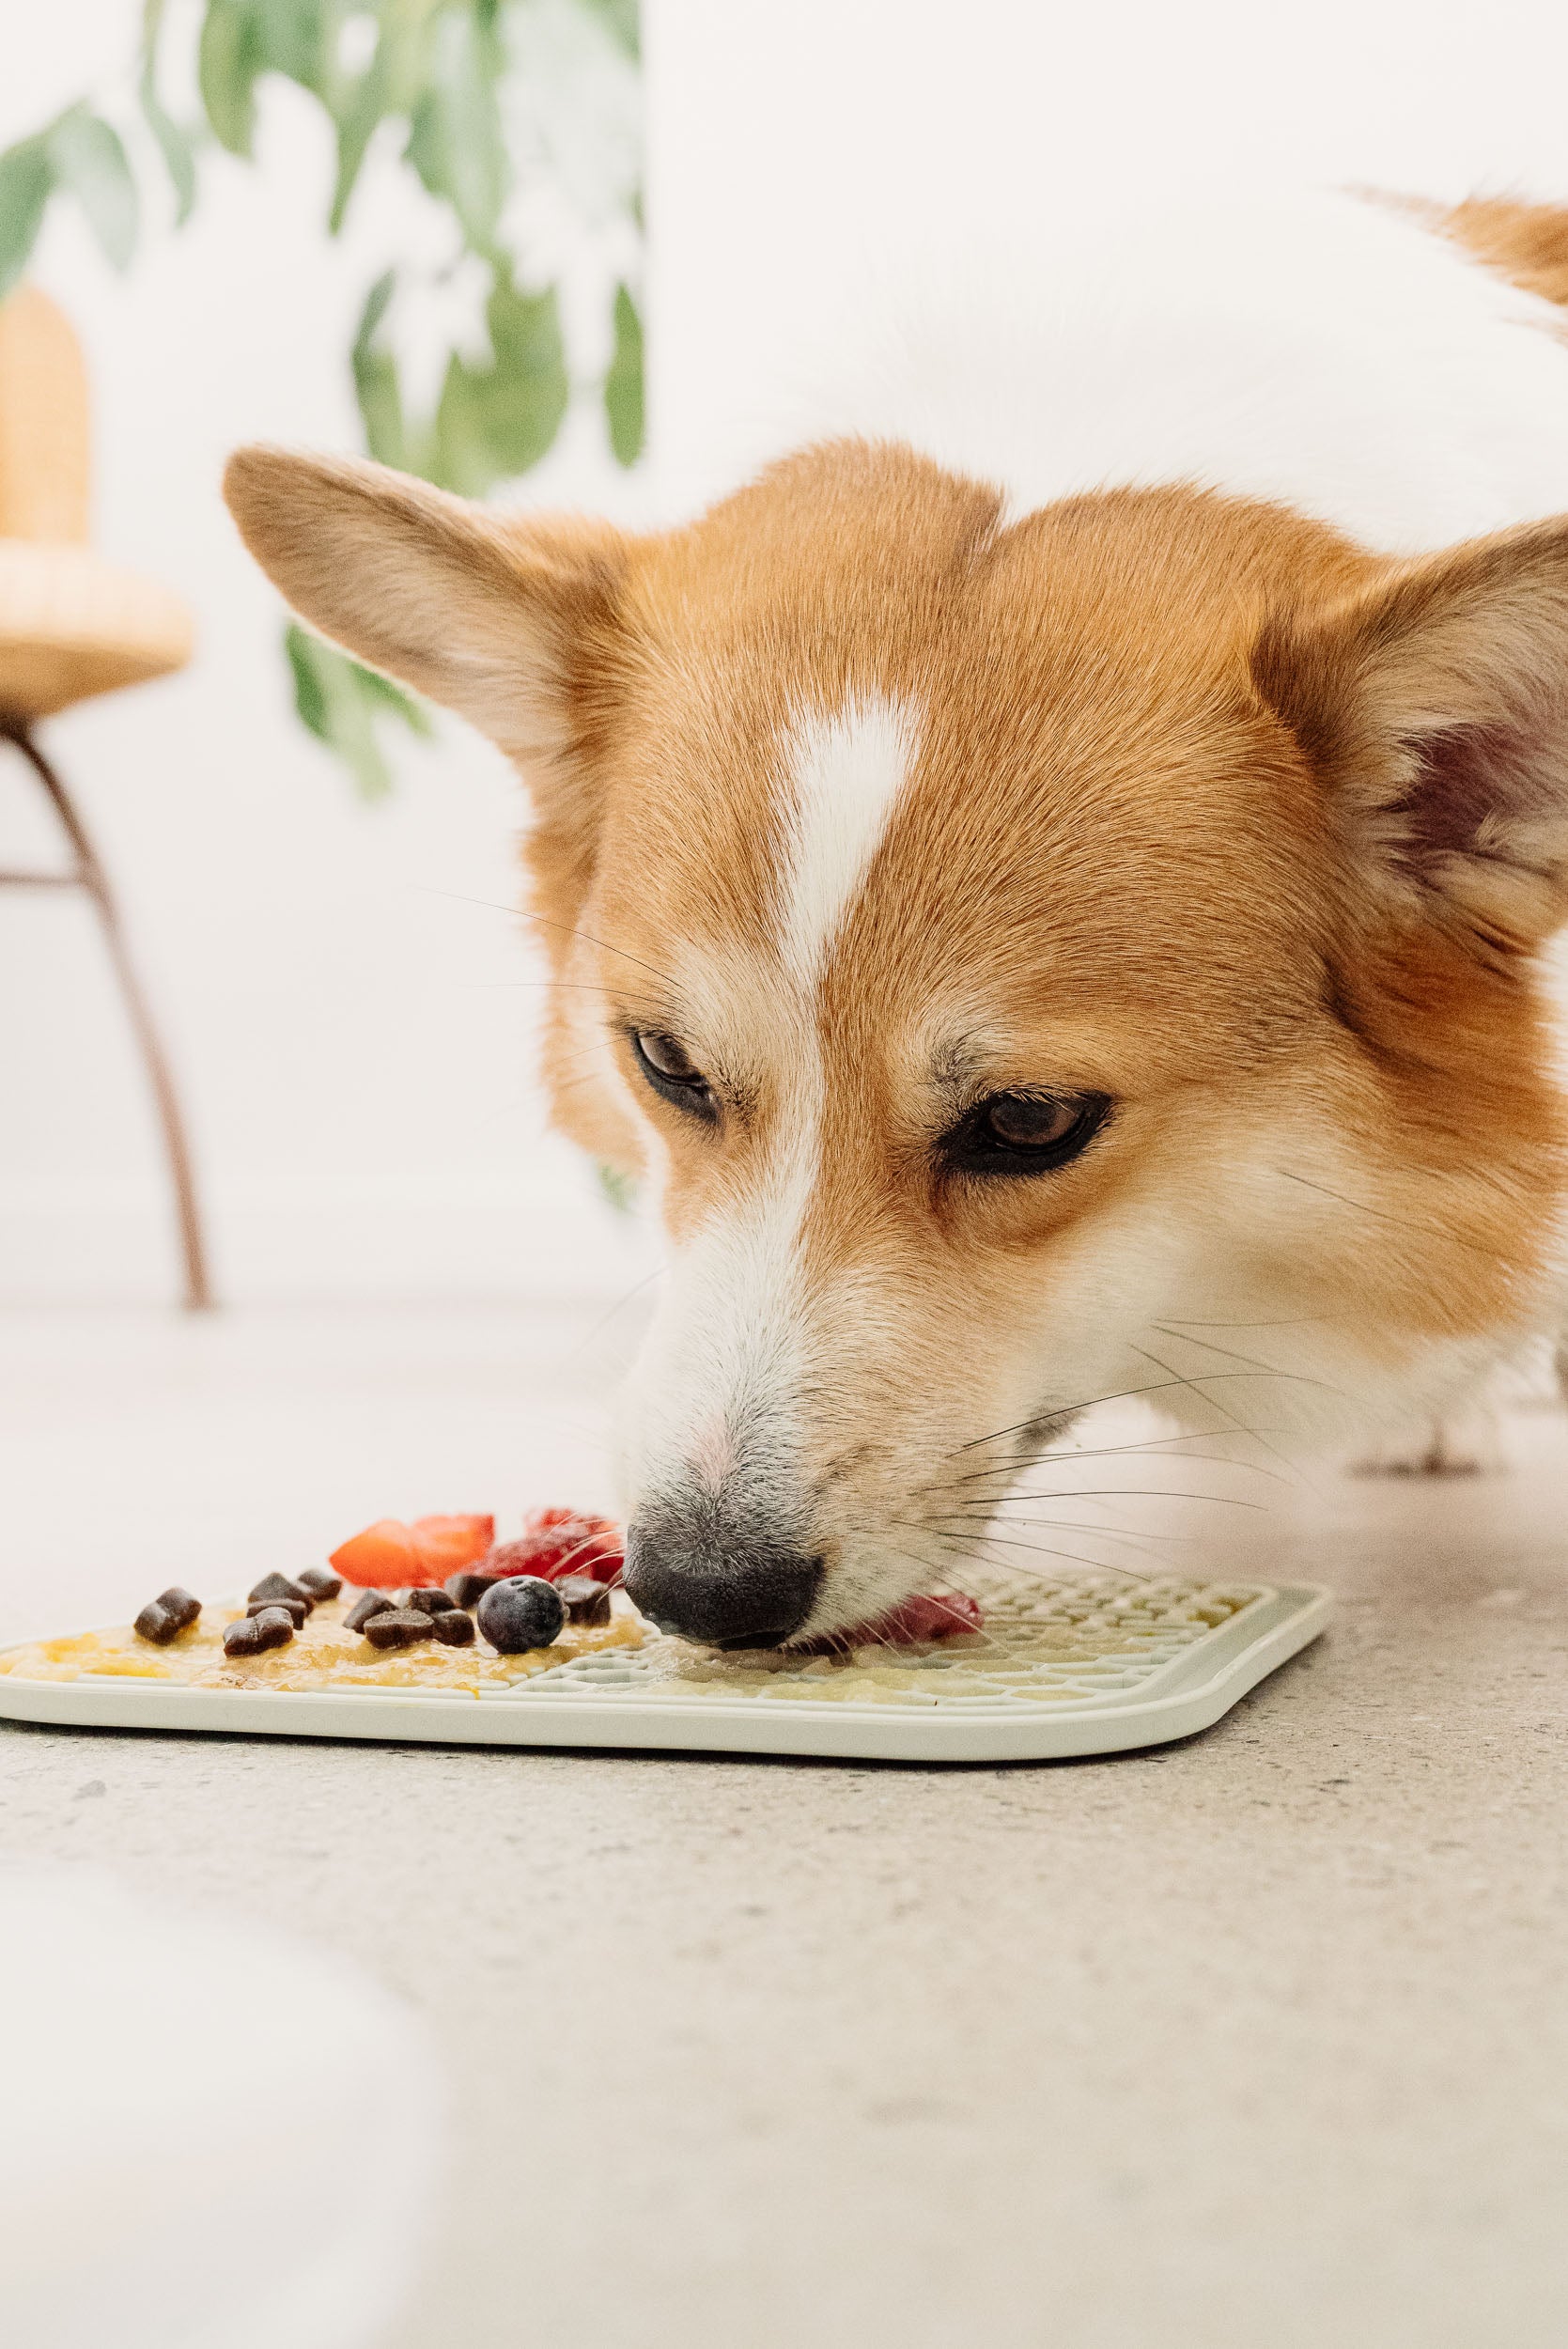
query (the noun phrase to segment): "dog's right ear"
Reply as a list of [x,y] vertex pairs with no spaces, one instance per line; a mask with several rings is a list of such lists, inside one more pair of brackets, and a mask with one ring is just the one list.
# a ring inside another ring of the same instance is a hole
[[225,471],[224,493],[247,547],[303,619],[356,658],[470,720],[512,756],[534,783],[542,785],[580,747],[596,691],[615,665],[616,614],[628,543],[613,528],[583,519],[503,516],[373,463],[304,457],[263,445],[237,451]]

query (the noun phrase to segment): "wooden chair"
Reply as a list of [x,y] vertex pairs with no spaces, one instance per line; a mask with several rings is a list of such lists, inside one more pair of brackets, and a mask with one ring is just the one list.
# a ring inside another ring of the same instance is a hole
[[23,288],[0,305],[0,740],[25,760],[54,808],[71,854],[64,873],[0,870],[0,887],[83,889],[97,908],[110,961],[152,1093],[172,1182],[189,1307],[211,1304],[204,1236],[184,1124],[169,1064],[130,956],[116,899],[100,858],[60,773],[39,745],[39,722],[87,697],[172,672],[185,664],[193,646],[190,614],[170,589],[102,562],[88,543],[89,421],[85,370],[75,334],[59,310],[36,288]]

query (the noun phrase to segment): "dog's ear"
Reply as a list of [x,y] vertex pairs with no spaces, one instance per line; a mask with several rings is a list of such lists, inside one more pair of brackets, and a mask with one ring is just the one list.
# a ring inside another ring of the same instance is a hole
[[1301,606],[1268,620],[1252,649],[1256,689],[1291,731],[1324,783],[1362,873],[1378,894],[1457,916],[1491,954],[1529,953],[1568,919],[1568,519],[1558,519],[1467,543],[1439,555],[1391,566],[1375,583],[1327,609]]
[[536,785],[569,757],[583,734],[585,696],[610,665],[628,544],[611,526],[580,520],[500,516],[377,464],[312,458],[255,445],[233,455],[225,473],[224,493],[249,551],[304,620],[356,658],[469,719],[515,758]]

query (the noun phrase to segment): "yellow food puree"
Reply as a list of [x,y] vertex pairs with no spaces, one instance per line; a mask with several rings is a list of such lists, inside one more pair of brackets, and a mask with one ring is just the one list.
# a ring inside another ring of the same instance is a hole
[[37,1680],[72,1680],[88,1673],[225,1689],[274,1688],[296,1691],[350,1688],[431,1688],[476,1694],[482,1686],[505,1686],[588,1654],[617,1647],[639,1647],[645,1636],[644,1624],[625,1599],[613,1595],[612,1622],[596,1627],[567,1625],[552,1645],[512,1655],[497,1655],[479,1639],[469,1648],[451,1648],[433,1641],[402,1649],[380,1651],[344,1626],[344,1616],[360,1594],[350,1589],[339,1600],[319,1603],[288,1644],[246,1658],[225,1658],[222,1641],[225,1627],[246,1610],[230,1601],[206,1605],[197,1622],[164,1647],[141,1640],[130,1626],[32,1643],[0,1654],[0,1672]]

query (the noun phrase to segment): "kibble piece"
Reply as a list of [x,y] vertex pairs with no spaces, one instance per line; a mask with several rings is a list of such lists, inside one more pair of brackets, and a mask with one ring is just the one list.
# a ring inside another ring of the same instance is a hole
[[303,1603],[308,1610],[314,1607],[315,1599],[312,1594],[299,1583],[278,1573],[272,1573],[261,1579],[247,1595],[248,1600],[292,1599]]
[[407,1608],[413,1609],[431,1616],[442,1613],[457,1607],[458,1603],[441,1586],[419,1586],[410,1591],[402,1603]]
[[256,1655],[267,1649],[287,1643],[293,1636],[293,1627],[287,1614],[279,1609],[240,1618],[228,1625],[224,1633],[224,1647],[226,1657],[241,1657]]
[[197,1620],[201,1611],[200,1602],[181,1586],[171,1586],[145,1607],[135,1619],[133,1628],[138,1636],[155,1644],[167,1644]]
[[393,1610],[395,1603],[387,1593],[378,1590],[366,1590],[357,1599],[344,1619],[346,1628],[351,1631],[361,1631],[373,1617]]
[[489,1644],[502,1654],[520,1653],[551,1644],[559,1635],[567,1616],[558,1590],[540,1577],[515,1577],[496,1582],[480,1602],[477,1612],[478,1627]]
[[574,1625],[592,1626],[607,1625],[612,1621],[611,1595],[608,1587],[587,1577],[565,1577],[552,1584],[564,1603],[567,1620]]
[[474,1643],[475,1633],[474,1619],[463,1610],[454,1607],[429,1618],[431,1630],[437,1641],[455,1646],[466,1646]]
[[274,1597],[249,1601],[246,1610],[248,1615],[255,1616],[265,1610],[280,1610],[287,1614],[296,1632],[302,1627],[310,1610],[304,1601]]
[[473,1609],[492,1586],[496,1578],[465,1570],[455,1573],[447,1579],[444,1588],[448,1595],[458,1608]]
[[363,1625],[364,1637],[377,1649],[389,1649],[408,1646],[433,1638],[435,1619],[418,1610],[394,1608],[375,1614]]
[[313,1566],[303,1570],[296,1579],[300,1586],[318,1604],[336,1599],[342,1589],[341,1579],[330,1573],[326,1569]]

